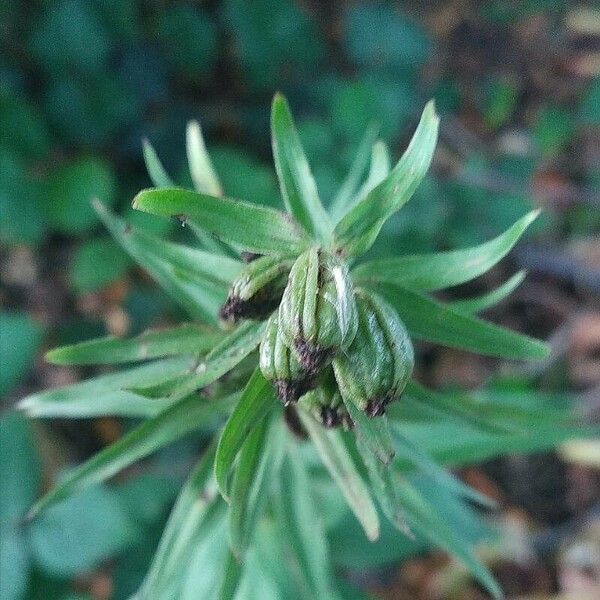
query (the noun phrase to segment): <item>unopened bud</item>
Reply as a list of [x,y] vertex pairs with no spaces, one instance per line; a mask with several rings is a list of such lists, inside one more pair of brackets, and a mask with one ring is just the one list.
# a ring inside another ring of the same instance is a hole
[[286,344],[281,333],[278,322],[278,316],[275,312],[268,320],[264,336],[259,348],[259,365],[264,377],[274,385],[278,396],[284,405],[297,401],[301,396],[314,387],[315,376],[304,371],[295,354]]
[[346,408],[343,403],[340,393],[336,390],[332,392],[320,386],[305,395],[301,401],[301,405],[313,415],[315,419],[321,423],[324,427],[329,428],[343,427],[346,431],[353,428],[353,422]]
[[354,337],[357,325],[356,310],[352,283],[345,263],[334,256],[320,249],[311,248],[298,257],[291,270],[279,309],[279,322],[287,343],[296,350],[301,365],[308,372],[317,372],[327,365],[339,350],[348,347]]
[[380,297],[357,289],[356,298],[358,317],[358,329],[353,342],[347,350],[335,357],[333,363],[336,381],[345,400],[352,402],[369,416],[374,417],[384,414],[386,405],[400,396],[412,373],[414,362],[413,348],[407,331],[395,310]]
[[222,319],[234,322],[241,318],[262,319],[268,316],[278,307],[287,282],[288,275],[294,259],[269,256],[261,256],[248,263],[233,283],[226,301],[220,311],[220,315]]

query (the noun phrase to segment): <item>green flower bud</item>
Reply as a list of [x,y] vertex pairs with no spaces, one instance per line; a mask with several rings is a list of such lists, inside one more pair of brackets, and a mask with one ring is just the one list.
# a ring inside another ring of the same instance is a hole
[[280,301],[287,282],[289,272],[294,259],[269,256],[261,256],[253,260],[246,265],[239,276],[233,283],[226,301],[220,311],[220,315],[222,319],[234,322],[241,318],[260,319],[265,318],[276,309]]
[[314,374],[307,374],[303,369],[294,353],[285,343],[279,327],[278,316],[275,312],[268,320],[265,333],[259,349],[259,366],[265,378],[273,383],[279,398],[285,406],[292,402],[296,402],[301,396],[314,387]]
[[295,350],[302,366],[308,372],[316,372],[329,363],[338,350],[348,347],[355,335],[357,326],[356,308],[352,283],[345,263],[329,253],[316,248],[311,248],[298,257],[291,270],[279,309],[279,322],[287,344]]
[[336,388],[333,392],[321,386],[309,392],[301,399],[300,404],[318,420],[324,427],[333,428],[341,426],[346,430],[352,429],[354,425],[352,420],[344,405],[339,391]]
[[358,317],[358,328],[355,338],[349,348],[334,359],[333,366],[338,387],[346,400],[352,402],[369,416],[374,417],[384,414],[386,405],[393,400],[399,397],[410,377],[414,366],[414,356],[412,344],[407,331],[394,309],[378,296],[359,290],[356,294]]

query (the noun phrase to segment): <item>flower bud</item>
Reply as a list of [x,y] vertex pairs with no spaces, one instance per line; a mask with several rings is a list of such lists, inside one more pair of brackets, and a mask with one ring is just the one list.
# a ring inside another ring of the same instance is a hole
[[280,301],[287,282],[288,275],[294,259],[271,256],[260,256],[247,264],[232,285],[227,300],[219,312],[222,319],[234,322],[241,318],[260,319],[265,318],[276,309]]
[[384,414],[386,405],[393,400],[399,397],[410,377],[414,366],[414,355],[412,345],[407,331],[394,309],[378,296],[359,290],[356,294],[358,318],[358,329],[352,344],[345,352],[338,355],[333,362],[336,381],[345,400],[352,402],[369,416],[374,417]]
[[304,371],[294,353],[285,343],[278,324],[278,316],[275,312],[268,320],[264,336],[259,348],[259,366],[265,378],[273,383],[279,398],[285,406],[292,402],[296,402],[301,396],[314,387],[315,374],[308,374]]
[[353,429],[353,422],[343,403],[340,393],[337,389],[332,391],[321,386],[304,395],[300,402],[302,406],[312,414],[316,420],[320,422],[325,428],[333,428],[341,426],[346,430]]
[[307,372],[316,373],[329,363],[338,350],[345,348],[352,342],[357,328],[356,308],[352,283],[345,263],[325,251],[315,248],[311,248],[298,257],[291,270],[279,309],[279,322],[287,344],[295,350],[302,366]]

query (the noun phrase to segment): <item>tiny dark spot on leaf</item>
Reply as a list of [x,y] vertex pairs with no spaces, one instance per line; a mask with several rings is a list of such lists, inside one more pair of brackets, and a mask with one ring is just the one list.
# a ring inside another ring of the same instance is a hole
[[184,214],[179,214],[172,216],[182,225],[180,226],[185,227],[187,223],[187,216]]
[[246,251],[242,251],[244,252],[241,252],[241,256],[242,260],[246,263],[249,263],[259,258],[264,255],[256,253]]

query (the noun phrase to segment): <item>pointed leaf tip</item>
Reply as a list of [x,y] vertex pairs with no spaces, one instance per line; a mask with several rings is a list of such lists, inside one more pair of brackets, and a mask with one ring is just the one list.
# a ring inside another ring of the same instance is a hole
[[105,207],[103,203],[101,202],[99,198],[95,197],[93,197],[90,201],[91,204],[94,210],[98,213],[104,212],[105,211]]
[[439,114],[438,116],[435,101],[435,99],[431,98],[426,104],[424,110],[427,114],[431,114],[431,116],[434,116],[439,119]]
[[336,226],[334,232],[338,248],[347,256],[357,256],[366,252],[373,244],[386,220],[397,211],[409,200],[427,172],[433,157],[438,137],[439,121],[434,105],[431,101],[425,106],[418,125],[405,152],[389,175],[348,211]]
[[202,228],[216,237],[241,249],[263,254],[302,252],[308,244],[308,237],[288,215],[270,207],[232,199],[225,197],[221,198],[180,188],[167,188],[165,189],[146,189],[138,193],[131,204],[135,209],[165,217],[185,217],[202,224]]
[[540,214],[541,214],[542,210],[540,207],[529,212],[523,219],[523,220],[527,222],[527,225],[531,224],[534,220],[536,220]]
[[319,197],[317,187],[299,137],[289,105],[281,94],[276,94],[273,100],[271,119],[272,149],[274,160],[282,197],[287,210],[308,233],[315,239],[325,242],[330,241],[332,234],[332,227],[328,215],[323,206]]
[[147,171],[154,186],[158,188],[165,187],[169,187],[174,185],[161,162],[154,148],[147,137],[142,139],[142,152]]
[[204,139],[201,126],[199,122],[195,120],[191,120],[187,123],[186,130],[186,151],[190,173],[195,188],[198,192],[210,194],[218,197],[223,196],[223,188],[208,153]]
[[385,282],[377,282],[368,286],[384,297],[396,309],[413,337],[481,354],[511,359],[543,359],[548,356],[549,348],[546,343],[452,309],[433,299],[395,283]]
[[461,249],[421,255],[407,255],[375,260],[363,263],[352,269],[356,282],[379,281],[400,285],[417,291],[432,291],[458,285],[474,279],[487,271],[500,261],[515,245],[532,222],[539,214],[540,210],[534,210],[522,217],[500,235],[479,245]]

